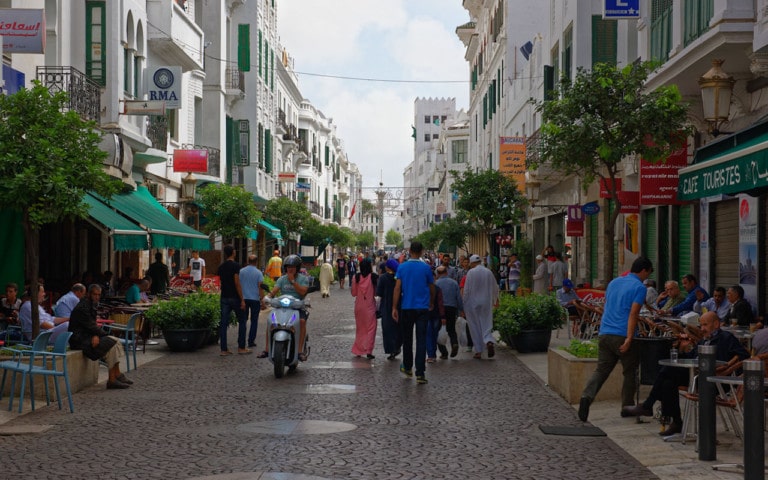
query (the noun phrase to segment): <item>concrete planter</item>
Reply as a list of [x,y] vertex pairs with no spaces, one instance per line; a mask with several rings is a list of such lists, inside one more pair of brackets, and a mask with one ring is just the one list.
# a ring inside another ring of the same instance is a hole
[[[597,365],[597,359],[583,358],[578,358],[559,348],[549,348],[548,353],[548,385],[558,394],[571,404],[577,404],[587,381],[595,370]],[[618,363],[600,390],[595,401],[614,400],[620,400],[623,380],[621,363]]]
[[[73,350],[67,350],[67,366],[69,373],[70,386],[73,394],[97,383],[98,379],[98,371],[99,365],[97,361],[92,361],[83,355],[81,351]],[[37,375],[33,377],[35,383],[34,387],[36,399],[41,400],[45,399],[44,381],[42,376]],[[9,372],[6,379],[5,385],[1,393],[4,402],[8,401],[8,395],[10,394],[12,378],[12,372]],[[48,378],[51,398],[55,401],[54,378]],[[21,375],[17,373],[16,385],[14,394],[18,399],[21,382]],[[63,378],[58,378],[61,394],[64,399],[66,396]],[[25,397],[29,396],[29,387],[26,387]],[[0,360],[10,360],[10,357],[0,357]],[[2,372],[0,372],[0,377],[2,377]]]

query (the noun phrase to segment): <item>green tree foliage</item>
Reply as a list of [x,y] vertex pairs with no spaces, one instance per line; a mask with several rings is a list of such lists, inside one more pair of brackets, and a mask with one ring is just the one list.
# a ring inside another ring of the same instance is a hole
[[[596,64],[591,71],[579,68],[574,80],[562,79],[558,99],[536,102],[537,111],[543,116],[538,153],[539,163],[548,165],[556,171],[580,177],[585,190],[598,178],[608,180],[610,195],[616,206],[611,217],[605,222],[603,255],[605,259],[603,280],[612,278],[615,224],[621,204],[613,182],[619,175],[622,160],[629,156],[636,155],[653,162],[663,161],[682,146],[689,129],[686,125],[688,108],[683,101],[676,85],[663,86],[651,91],[644,91],[645,81],[655,68],[654,63],[646,62],[619,68],[606,64]],[[538,168],[532,163],[529,168]]]
[[[454,181],[452,187],[458,196],[456,207],[463,220],[474,225],[487,236],[491,230],[510,221],[514,224],[518,224],[523,216],[527,200],[520,192],[514,180],[496,170],[485,170],[479,171],[467,170],[462,173],[451,171]],[[492,246],[488,236],[488,248],[492,252]]]
[[391,229],[386,232],[385,237],[385,243],[389,245],[395,245],[398,249],[402,248],[403,243],[403,239],[401,234],[393,229]]
[[205,232],[218,234],[225,238],[246,238],[250,229],[256,225],[261,216],[254,204],[252,194],[239,185],[217,184],[209,184],[199,190],[200,201],[208,222],[205,226]]
[[305,205],[293,201],[286,197],[279,197],[268,202],[264,211],[264,215],[267,220],[280,228],[283,238],[288,238],[290,234],[296,234],[302,231],[312,218],[311,214]]
[[316,219],[310,216],[308,220],[304,224],[301,234],[301,243],[304,245],[319,245],[325,241],[325,239],[330,237],[331,233],[330,226],[324,225]]
[[437,231],[438,237],[442,239],[440,242],[447,246],[467,250],[467,240],[477,231],[477,227],[471,222],[464,217],[461,213],[455,217],[448,218],[434,227]]
[[373,233],[369,231],[364,231],[357,235],[355,245],[360,247],[364,249],[368,249],[372,248],[376,240]]
[[345,250],[351,246],[355,245],[356,240],[356,236],[352,230],[346,227],[339,228],[334,225],[331,225],[331,231],[330,235],[333,245],[342,250]]
[[439,232],[434,227],[420,233],[411,239],[411,243],[417,241],[421,243],[425,250],[435,250],[439,245],[442,239]]
[[[11,96],[0,95],[0,189],[0,206],[21,212],[25,241],[25,269],[27,278],[31,279],[31,291],[37,292],[37,273],[39,269],[39,233],[42,226],[70,218],[85,218],[89,208],[82,200],[86,192],[92,191],[109,198],[121,188],[122,183],[106,174],[102,163],[108,154],[98,148],[101,138],[94,123],[83,121],[75,111],[67,111],[68,95],[63,92],[52,94],[38,82],[34,80],[32,88],[20,90]],[[31,295],[33,336],[39,334],[39,317],[36,295]]]

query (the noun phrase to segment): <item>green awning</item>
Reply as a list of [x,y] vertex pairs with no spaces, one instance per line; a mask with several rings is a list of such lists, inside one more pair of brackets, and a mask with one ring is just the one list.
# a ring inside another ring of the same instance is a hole
[[175,218],[160,204],[156,201],[145,186],[138,186],[137,190],[125,194],[115,195],[109,200],[98,198],[104,203],[114,208],[137,223],[150,234],[152,248],[169,248],[201,250],[210,250],[210,242],[208,236],[180,222]]
[[114,250],[119,251],[127,251],[144,250],[148,249],[147,232],[139,227],[128,219],[117,213],[106,205],[89,194],[86,194],[82,200],[89,205],[89,218],[99,223],[107,234],[112,237]]
[[258,222],[258,224],[265,228],[268,235],[272,238],[278,240],[282,240],[281,232],[279,228],[276,227],[261,218]]
[[678,200],[693,200],[704,197],[725,194],[747,193],[759,189],[768,187],[768,132],[748,140],[706,160],[679,170]]

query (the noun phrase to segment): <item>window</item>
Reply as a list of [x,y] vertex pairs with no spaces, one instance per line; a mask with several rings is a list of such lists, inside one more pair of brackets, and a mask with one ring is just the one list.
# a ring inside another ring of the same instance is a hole
[[652,0],[651,11],[651,60],[667,61],[671,47],[673,0]]
[[714,0],[684,0],[683,11],[684,27],[683,38],[686,46],[698,38],[709,29],[709,23],[713,16],[714,4]]
[[457,164],[466,163],[466,158],[468,147],[468,140],[454,140],[451,144],[452,163]]
[[439,134],[432,134],[432,139],[434,140],[438,140],[439,138]]
[[178,142],[178,117],[177,112],[179,111],[175,109],[165,110],[168,120],[168,132],[172,141]]
[[562,57],[563,55],[562,68],[563,72],[562,73],[563,77],[570,79],[572,74],[571,68],[572,64],[573,46],[573,32],[572,27],[569,27],[564,34],[563,44],[563,48]]
[[101,86],[106,86],[106,32],[105,28],[106,20],[106,7],[104,1],[88,1],[86,4],[86,36],[85,40],[86,44],[86,75]]
[[424,123],[427,124],[429,124],[431,121],[431,117],[429,115],[425,115],[424,119]]
[[424,140],[425,142],[429,142],[431,139],[430,135],[431,134],[428,133],[424,134]]
[[435,125],[440,125],[440,117],[436,115],[434,116],[432,116],[432,123]]
[[599,63],[606,63],[614,65],[617,63],[617,21],[609,19],[604,20],[601,16],[597,15],[592,16],[592,65]]
[[444,124],[446,122],[447,118],[447,117],[448,116],[445,115],[441,116],[441,123]]

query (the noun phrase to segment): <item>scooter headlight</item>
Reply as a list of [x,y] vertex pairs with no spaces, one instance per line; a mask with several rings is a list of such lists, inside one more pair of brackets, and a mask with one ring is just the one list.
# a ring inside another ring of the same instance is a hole
[[285,308],[287,308],[289,307],[291,303],[291,299],[286,297],[287,298],[282,298],[280,301],[280,305]]

